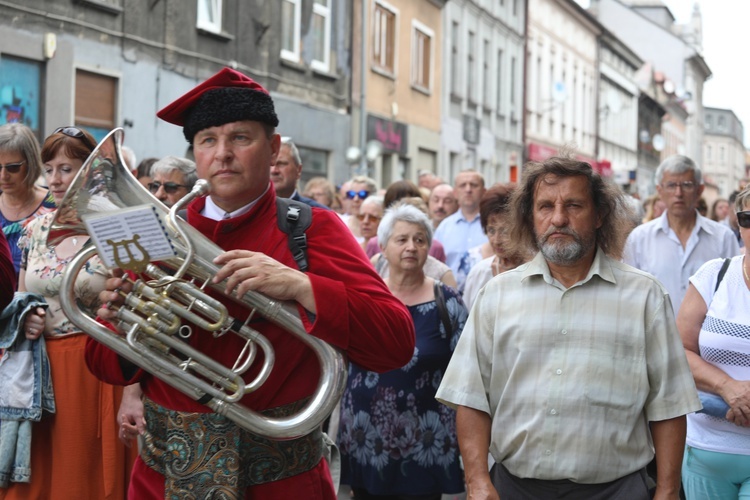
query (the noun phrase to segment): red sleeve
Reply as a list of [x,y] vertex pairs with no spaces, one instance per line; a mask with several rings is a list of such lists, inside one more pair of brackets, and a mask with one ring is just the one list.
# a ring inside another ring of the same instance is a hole
[[4,309],[12,300],[17,287],[17,278],[9,246],[3,233],[0,230],[0,310]]
[[362,249],[340,219],[333,212],[314,211],[314,225],[307,231],[310,268],[309,274],[318,311],[314,323],[310,324],[304,311],[300,311],[308,332],[329,343],[346,351],[350,360],[368,370],[382,372],[402,367],[412,358],[415,345],[415,332],[412,318],[405,306],[393,296],[367,259]]

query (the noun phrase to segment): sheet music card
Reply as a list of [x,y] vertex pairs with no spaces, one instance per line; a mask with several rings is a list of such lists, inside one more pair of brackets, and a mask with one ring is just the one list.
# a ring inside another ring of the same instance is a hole
[[164,260],[175,256],[176,254],[162,221],[154,205],[145,204],[110,212],[86,214],[82,218],[104,264],[108,269],[119,268],[141,272],[149,262]]

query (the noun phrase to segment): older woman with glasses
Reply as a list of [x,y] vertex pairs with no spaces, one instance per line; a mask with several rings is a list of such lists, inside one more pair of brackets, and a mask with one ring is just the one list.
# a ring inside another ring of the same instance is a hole
[[337,199],[335,193],[335,189],[332,183],[325,177],[312,177],[305,185],[301,195],[312,199],[319,203],[335,210],[339,208]]
[[0,125],[0,225],[9,245],[16,273],[20,270],[21,252],[17,244],[28,221],[54,210],[54,200],[48,190],[35,184],[42,173],[39,144],[33,133],[27,126],[17,123]]
[[195,163],[188,159],[172,156],[166,156],[153,164],[150,173],[152,180],[148,184],[149,191],[167,206],[171,207],[191,191],[198,178]]
[[435,400],[435,394],[467,317],[467,312],[455,290],[426,276],[423,270],[432,238],[432,224],[426,215],[414,206],[403,204],[388,210],[378,229],[378,239],[384,256],[390,264],[390,275],[385,281],[392,293],[408,307],[415,325],[416,347],[411,361],[400,369],[378,374],[351,364],[348,385],[342,400],[339,439],[342,461],[342,483],[352,486],[355,500],[382,499],[380,498],[439,500],[442,494],[458,493],[464,490],[455,430],[455,413]]
[[[704,411],[688,415],[686,445],[682,470],[682,480],[687,499],[734,499],[750,497],[750,264],[746,254],[727,259],[716,259],[707,262],[693,275],[677,316],[677,324],[691,369],[704,406]],[[746,248],[750,248],[750,189],[746,188],[735,198],[735,208],[741,236]]]
[[[85,235],[70,236],[49,247],[47,239],[55,212],[30,221],[19,244],[23,251],[19,285],[19,292],[32,292],[44,297],[48,307],[30,311],[23,319],[23,331],[27,339],[36,340],[43,336],[49,360],[49,374],[54,392],[55,414],[44,413],[40,421],[31,423],[30,482],[10,482],[8,489],[0,489],[0,499],[87,498],[124,499],[126,491],[127,480],[135,455],[129,456],[124,445],[119,441],[115,412],[120,402],[122,389],[101,382],[89,372],[85,364],[84,353],[87,337],[63,313],[59,299],[62,278],[68,264],[89,240]],[[45,140],[41,152],[43,173],[56,202],[60,203],[79,170],[94,148],[95,140],[89,133],[73,127],[66,127],[51,135]],[[97,257],[89,261],[76,279],[75,291],[79,306],[94,316],[100,304],[99,293],[103,288],[109,273]]]
[[349,208],[350,212],[350,216],[344,216],[345,221],[358,242],[366,242],[361,233],[359,220],[357,216],[363,201],[369,196],[375,194],[377,190],[377,185],[374,180],[368,177],[359,175],[352,178],[350,182],[350,187],[345,193],[346,198],[350,201]]
[[364,200],[360,206],[359,212],[357,215],[360,225],[360,230],[363,240],[361,244],[369,259],[378,253],[378,248],[373,252],[368,242],[377,235],[377,231],[384,212],[383,205],[384,201],[382,196],[370,196]]

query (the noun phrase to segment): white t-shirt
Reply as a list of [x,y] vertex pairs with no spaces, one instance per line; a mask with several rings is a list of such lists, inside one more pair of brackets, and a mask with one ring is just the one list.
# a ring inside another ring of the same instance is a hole
[[[742,267],[743,256],[735,256],[732,260],[718,289],[714,295],[718,274],[724,259],[717,259],[706,262],[690,279],[708,306],[708,311],[699,335],[699,347],[701,356],[704,360],[726,372],[730,377],[740,380],[750,380],[750,292],[744,282]],[[700,449],[717,452],[746,455],[750,455],[750,429],[737,426],[722,418],[714,417],[701,413],[688,414],[687,444]]]

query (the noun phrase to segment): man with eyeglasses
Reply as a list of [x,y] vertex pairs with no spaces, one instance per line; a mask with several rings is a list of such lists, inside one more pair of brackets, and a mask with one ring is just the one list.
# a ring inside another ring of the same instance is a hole
[[150,175],[153,179],[148,185],[149,191],[168,207],[172,206],[191,191],[198,178],[195,163],[190,160],[173,156],[166,156],[153,164],[150,171]]
[[658,218],[635,228],[628,237],[624,253],[624,262],[651,274],[661,281],[669,293],[675,315],[679,309],[689,284],[689,278],[706,262],[713,259],[734,257],[740,251],[735,237],[727,227],[700,215],[696,208],[704,188],[701,170],[689,157],[677,155],[665,159],[656,171],[657,190],[666,207],[665,212]]

